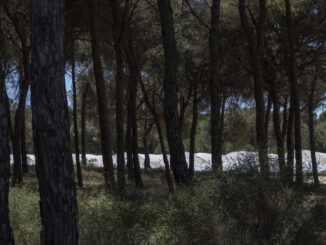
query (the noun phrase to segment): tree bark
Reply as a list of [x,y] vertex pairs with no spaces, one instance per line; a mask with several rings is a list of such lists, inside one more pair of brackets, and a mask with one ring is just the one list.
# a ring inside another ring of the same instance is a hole
[[[14,241],[10,225],[9,214],[9,206],[8,202],[9,190],[10,163],[10,157],[9,134],[9,124],[7,108],[7,97],[5,81],[5,77],[3,67],[3,62],[2,58],[5,52],[3,40],[2,35],[2,24],[0,18],[0,83],[0,244],[7,245],[13,245]],[[0,3],[0,7],[3,8],[2,3]]]
[[133,158],[132,155],[132,103],[131,97],[132,91],[132,86],[130,82],[129,81],[128,88],[128,103],[127,120],[126,139],[126,144],[127,162],[128,178],[130,181],[134,180]]
[[287,182],[290,186],[293,182],[294,168],[294,148],[293,135],[294,117],[294,112],[293,99],[291,95],[291,97],[288,123],[287,134],[287,149],[288,153],[287,158],[287,175],[286,173]]
[[249,47],[251,62],[254,84],[254,94],[256,105],[256,128],[258,147],[259,160],[260,164],[261,171],[263,175],[268,176],[269,174],[269,167],[267,149],[266,143],[265,124],[265,110],[264,91],[263,72],[262,68],[261,59],[263,55],[264,45],[264,28],[266,20],[266,0],[259,0],[259,23],[255,26],[255,30],[251,27],[249,23],[248,18],[246,11],[246,0],[239,0],[239,10],[241,22],[243,28],[246,36],[249,43]]
[[318,74],[318,69],[319,63],[317,59],[316,63],[315,74],[313,79],[311,83],[311,88],[309,96],[308,108],[309,122],[309,135],[310,141],[309,139],[310,146],[312,165],[313,176],[314,182],[314,186],[317,187],[319,186],[319,181],[317,164],[316,155],[315,139],[314,120],[314,109],[315,107],[314,102],[314,98],[317,84]]
[[278,159],[280,175],[283,180],[285,176],[285,160],[284,145],[284,141],[282,135],[281,125],[280,108],[279,96],[276,91],[274,86],[271,86],[271,97],[273,101],[273,122],[274,132],[276,140],[277,148]]
[[106,185],[110,188],[115,187],[115,181],[113,169],[112,153],[111,138],[111,134],[108,115],[109,115],[107,101],[106,90],[100,53],[99,25],[98,14],[99,14],[97,4],[98,6],[98,0],[89,0],[90,14],[91,39],[92,53],[94,72],[96,82],[97,100],[100,125],[101,139],[105,181]]
[[170,151],[170,159],[175,179],[177,184],[184,184],[188,183],[189,177],[189,172],[186,161],[178,117],[178,110],[177,106],[178,102],[177,95],[177,81],[178,57],[175,36],[173,14],[170,0],[157,0],[158,4],[161,23],[162,36],[163,42],[165,62],[164,87],[164,115],[167,131],[168,142]]
[[21,153],[22,165],[22,169],[23,173],[28,173],[29,170],[28,165],[27,157],[26,142],[26,133],[25,126],[26,128],[25,121],[25,111],[22,120],[21,138]]
[[193,99],[192,118],[192,123],[190,135],[190,143],[189,162],[189,174],[191,178],[193,178],[195,173],[194,167],[195,147],[196,133],[197,129],[198,117],[198,83],[196,80],[194,83]]
[[31,6],[32,48],[32,74],[31,95],[33,123],[33,135],[35,151],[37,176],[39,180],[40,202],[41,217],[42,223],[41,244],[47,245],[51,244],[55,245],[64,244],[78,244],[78,232],[77,225],[78,221],[76,192],[73,167],[72,154],[70,147],[69,120],[68,108],[65,89],[64,50],[64,1],[32,0]]
[[152,123],[148,129],[147,107],[146,109],[145,107],[144,124],[144,138],[143,136],[144,153],[145,157],[144,162],[144,166],[145,170],[147,170],[151,168],[150,163],[150,159],[148,147],[148,141],[147,143],[149,133],[151,129],[153,124]]
[[71,58],[72,80],[73,100],[73,113],[74,133],[75,153],[77,170],[77,174],[78,186],[82,188],[83,186],[82,172],[81,167],[79,151],[79,135],[78,128],[77,107],[77,91],[76,84],[75,63],[75,59],[74,40],[72,32],[71,35],[71,46],[72,44],[71,51]]
[[294,30],[292,20],[292,15],[291,4],[290,0],[285,0],[286,14],[287,29],[288,33],[289,55],[288,66],[289,74],[289,78],[291,86],[291,96],[293,99],[294,113],[295,121],[294,119],[295,131],[295,144],[296,166],[296,183],[299,187],[303,184],[302,159],[301,131],[300,105],[300,101],[298,93],[297,77],[296,64],[295,50]]
[[220,91],[221,93],[220,84],[219,66],[218,62],[219,58],[218,50],[219,36],[218,38],[219,32],[220,4],[220,0],[213,0],[211,10],[211,22],[209,42],[210,43],[211,81],[211,143],[212,163],[212,167],[213,171],[222,170],[222,137],[221,133],[220,112],[221,103],[220,98]]
[[[120,1],[110,0],[111,4],[113,21],[113,36],[114,46],[116,61],[116,78],[115,76],[116,86],[115,96],[116,102],[116,131],[117,153],[117,177],[119,189],[122,190],[125,188],[125,170],[124,147],[124,142],[123,113],[123,58],[123,37],[124,29],[123,31],[124,21],[121,16],[120,9]],[[125,6],[127,6],[128,2],[125,2]]]
[[87,95],[89,88],[89,83],[87,83],[82,96],[82,102],[81,121],[81,144],[82,158],[82,162],[83,166],[86,166],[87,164],[86,151],[86,111]]

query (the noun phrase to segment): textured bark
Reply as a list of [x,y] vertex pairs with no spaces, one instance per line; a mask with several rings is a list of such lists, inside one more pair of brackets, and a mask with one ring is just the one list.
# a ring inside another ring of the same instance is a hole
[[312,163],[312,167],[314,183],[315,187],[319,187],[319,181],[317,165],[316,154],[315,139],[314,118],[314,112],[315,108],[314,101],[314,97],[316,89],[318,76],[318,71],[319,63],[317,60],[314,77],[311,83],[311,88],[309,96],[308,108],[309,122],[309,132],[311,157]]
[[72,54],[71,55],[72,76],[72,80],[73,100],[73,114],[74,134],[75,154],[76,159],[77,173],[78,186],[83,188],[83,183],[81,165],[80,161],[79,148],[79,135],[78,128],[77,107],[77,91],[76,84],[75,63],[75,58],[74,43],[73,34],[71,34],[72,38],[71,49]]
[[265,111],[264,90],[263,73],[261,61],[263,53],[264,47],[264,28],[266,20],[266,0],[259,0],[259,18],[258,23],[255,27],[255,29],[249,24],[248,17],[246,11],[246,0],[239,0],[239,10],[241,22],[244,31],[249,44],[250,57],[254,83],[254,96],[256,104],[256,129],[258,146],[258,150],[260,166],[262,174],[269,175],[269,168],[266,142],[265,125]]
[[164,115],[167,131],[167,135],[170,153],[170,159],[176,183],[180,184],[184,184],[188,183],[189,177],[189,172],[186,161],[178,117],[178,110],[177,106],[178,102],[177,95],[177,81],[178,57],[175,36],[173,14],[170,0],[157,0],[158,4],[160,17],[164,52],[165,62],[164,87]]
[[194,85],[192,111],[192,123],[190,135],[190,143],[189,162],[189,174],[191,178],[193,177],[195,172],[194,169],[194,163],[195,145],[196,135],[198,120],[198,93],[198,84],[196,80],[194,83]]
[[[12,235],[12,231],[10,226],[8,201],[9,189],[10,163],[10,158],[9,135],[9,125],[7,115],[7,95],[5,85],[5,75],[4,75],[2,59],[4,52],[4,45],[2,37],[2,24],[0,18],[0,244],[7,245],[14,245],[14,240]],[[0,6],[2,9],[2,5],[0,2]]]
[[64,69],[64,5],[63,1],[36,0],[31,0],[32,53],[32,76],[31,91],[33,135],[36,161],[36,170],[39,182],[41,219],[42,221],[41,244],[47,245],[78,244],[78,232],[77,225],[78,221],[76,193],[72,156],[70,146],[69,123],[68,107],[65,90]]
[[[123,29],[124,21],[121,16],[120,5],[120,1],[110,0],[112,10],[113,24],[113,34],[114,46],[116,61],[116,78],[115,76],[116,86],[115,96],[116,102],[116,131],[117,153],[117,178],[119,189],[122,190],[125,188],[125,170],[124,147],[124,143],[123,112],[123,57]],[[126,6],[129,3],[125,3]]]
[[105,83],[103,73],[102,62],[100,56],[100,51],[99,26],[97,0],[89,0],[91,33],[91,39],[92,53],[94,72],[96,83],[97,99],[101,137],[102,151],[104,170],[105,184],[110,188],[115,187],[115,181],[113,169],[112,153],[111,138],[111,134],[108,115],[109,115],[108,109]]
[[303,184],[302,159],[302,154],[301,133],[301,129],[300,106],[300,102],[299,98],[298,91],[296,64],[294,37],[294,29],[292,21],[292,15],[291,4],[290,0],[285,0],[287,29],[288,31],[289,55],[288,66],[289,74],[289,78],[291,86],[291,96],[293,100],[294,113],[295,121],[294,119],[295,131],[295,144],[296,166],[296,184],[300,186]]
[[87,96],[89,88],[89,83],[87,83],[82,96],[82,100],[81,119],[81,143],[82,163],[85,167],[87,163],[86,152],[86,110]]
[[220,86],[219,63],[218,65],[219,57],[218,50],[219,36],[218,38],[219,32],[220,4],[220,0],[213,0],[211,10],[211,22],[209,42],[210,44],[210,49],[211,89],[211,143],[212,163],[212,167],[213,171],[222,170],[222,139],[220,117],[220,113],[221,99],[220,93],[221,91]]

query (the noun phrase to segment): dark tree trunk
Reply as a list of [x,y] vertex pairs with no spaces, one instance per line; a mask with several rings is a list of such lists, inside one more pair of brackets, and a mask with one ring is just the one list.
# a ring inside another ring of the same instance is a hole
[[71,46],[72,44],[71,50],[72,54],[71,55],[72,77],[72,81],[73,99],[73,113],[74,133],[75,153],[75,157],[77,169],[77,174],[78,186],[82,188],[83,186],[82,172],[81,168],[79,150],[79,135],[78,128],[77,107],[77,91],[76,84],[75,63],[75,54],[74,45],[73,34],[71,34],[72,36],[72,41]]
[[268,100],[266,110],[265,117],[264,121],[265,119],[265,137],[266,135],[265,140],[266,140],[265,144],[267,147],[268,143],[268,132],[270,117],[272,105],[272,101],[270,97],[271,96],[268,96]]
[[39,181],[40,201],[41,218],[42,222],[41,244],[47,245],[52,244],[56,245],[61,244],[78,244],[78,231],[77,226],[78,218],[77,209],[76,190],[75,186],[72,153],[70,147],[69,121],[68,108],[65,89],[64,50],[64,1],[58,1],[39,0],[31,2],[32,51],[32,77],[31,94],[33,125],[33,133],[36,161],[36,170]]
[[211,143],[212,163],[212,167],[213,171],[222,170],[222,136],[221,132],[220,111],[221,104],[220,97],[221,99],[220,92],[221,92],[220,85],[219,65],[218,62],[219,58],[218,49],[218,44],[220,9],[220,0],[213,0],[211,10],[211,22],[209,43],[210,43],[211,81]]
[[115,187],[115,181],[113,169],[112,153],[111,138],[111,134],[108,115],[109,115],[107,101],[105,81],[104,82],[102,63],[100,56],[100,51],[99,26],[99,18],[98,20],[99,11],[97,5],[99,0],[89,0],[90,13],[91,35],[92,54],[93,60],[94,73],[96,82],[97,100],[100,125],[101,139],[103,160],[104,170],[105,183],[110,188]]
[[131,123],[132,148],[133,166],[134,177],[136,185],[141,188],[143,187],[138,152],[138,135],[137,112],[137,93],[138,79],[137,74],[138,70],[133,58],[132,59],[133,53],[132,42],[130,38],[128,41],[128,46],[126,51],[128,64],[129,68],[129,98],[128,105],[129,103],[128,114],[128,120],[130,115],[130,121],[127,123]]
[[13,153],[14,166],[13,167],[14,171],[13,172],[12,182],[12,186],[19,185],[23,183],[22,166],[22,160],[21,143],[23,119],[25,113],[26,95],[27,97],[28,87],[28,82],[22,78],[21,77],[20,86],[20,91],[19,98],[18,107],[15,114],[14,124],[13,139],[12,145]]
[[6,113],[6,114],[8,122],[9,133],[11,142],[13,142],[14,135],[12,123],[11,112],[10,103],[6,87],[5,88],[5,97],[6,95],[5,99]]
[[288,153],[287,158],[287,168],[286,166],[287,171],[286,178],[287,178],[287,182],[290,186],[293,182],[294,169],[294,147],[293,136],[294,116],[294,112],[293,99],[291,96],[291,98],[288,123],[287,132],[287,149]]
[[22,169],[23,173],[28,173],[29,168],[28,167],[27,157],[26,142],[26,133],[25,126],[26,128],[25,121],[25,111],[22,120],[21,138],[21,153],[22,165]]
[[142,91],[144,96],[145,104],[152,114],[157,130],[159,138],[162,153],[163,157],[163,163],[164,161],[166,179],[168,184],[169,191],[170,193],[174,193],[174,187],[170,173],[169,161],[168,160],[166,149],[164,141],[164,137],[162,132],[162,128],[156,111],[153,105],[151,104],[143,82],[138,67],[137,69],[137,76],[138,76]]
[[133,84],[132,88],[133,86],[132,102],[133,100],[132,107],[132,133],[133,153],[134,173],[136,185],[142,189],[143,185],[141,174],[139,159],[138,154],[138,135],[137,116],[137,111],[136,98],[137,84],[138,84],[136,76],[131,76],[131,77]]
[[259,160],[262,174],[268,176],[269,174],[269,168],[267,150],[266,142],[265,125],[265,110],[264,91],[263,72],[262,68],[261,59],[263,54],[264,46],[264,28],[266,20],[266,0],[260,0],[259,5],[259,18],[258,23],[255,27],[255,32],[249,23],[248,18],[246,11],[246,0],[239,0],[239,10],[241,21],[241,23],[248,41],[249,43],[249,47],[253,77],[254,81],[254,94],[256,105],[256,128],[258,147]]
[[294,119],[295,129],[295,144],[296,166],[296,184],[300,186],[303,184],[302,159],[302,154],[301,133],[301,129],[300,106],[300,101],[298,93],[298,89],[296,69],[296,62],[295,51],[294,30],[292,20],[292,15],[291,4],[290,0],[285,0],[286,14],[287,27],[288,31],[289,55],[288,65],[289,73],[289,78],[291,86],[291,96],[293,99],[294,113],[295,121]]
[[[9,188],[10,164],[9,128],[9,124],[7,108],[7,97],[5,81],[5,77],[3,69],[3,64],[2,58],[4,54],[4,45],[2,37],[2,24],[0,18],[0,83],[0,228],[0,244],[7,245],[13,245],[14,241],[10,225],[9,214],[9,206],[8,202]],[[0,7],[2,8],[2,3],[0,3]],[[0,9],[0,14],[2,11]]]
[[175,36],[173,14],[170,0],[157,0],[159,9],[161,24],[163,44],[164,49],[165,63],[164,88],[164,114],[167,131],[168,142],[170,151],[170,159],[175,179],[177,184],[188,183],[189,177],[189,172],[186,161],[178,117],[178,110],[177,106],[178,102],[177,95],[177,79],[178,61],[178,57]]
[[[120,6],[120,1],[114,0],[110,0],[111,4],[113,19],[113,34],[114,46],[116,61],[116,89],[115,93],[116,105],[116,131],[117,153],[117,177],[119,189],[122,190],[125,188],[125,170],[124,147],[124,142],[123,113],[123,87],[124,89],[123,80],[123,25],[124,27],[123,19],[121,19]],[[125,3],[126,5],[129,3]]]
[[280,173],[281,178],[284,179],[285,169],[285,164],[284,145],[284,140],[282,136],[281,123],[280,111],[280,107],[279,96],[277,92],[274,88],[274,86],[271,86],[271,97],[273,101],[273,124],[277,147],[278,161]]
[[148,147],[148,141],[147,143],[149,133],[152,127],[152,123],[148,129],[147,107],[146,109],[145,107],[145,113],[144,118],[145,116],[144,123],[144,139],[143,137],[144,153],[145,157],[144,162],[144,166],[145,170],[147,170],[151,168],[150,163],[150,159]]
[[87,83],[82,96],[81,122],[81,143],[82,159],[82,163],[85,167],[87,165],[86,150],[86,111],[87,95],[89,88],[89,83]]
[[192,118],[192,123],[190,135],[190,143],[189,162],[189,174],[191,178],[194,177],[194,173],[195,173],[194,167],[195,147],[195,143],[197,127],[198,117],[198,96],[197,92],[198,88],[198,83],[196,80],[194,83],[193,99]]
[[318,68],[319,64],[318,60],[316,63],[315,74],[313,79],[311,83],[311,88],[309,96],[308,108],[309,122],[309,129],[310,143],[310,147],[312,163],[312,167],[314,183],[315,187],[319,187],[319,181],[317,164],[316,155],[315,141],[314,124],[314,107],[315,109],[314,102],[314,97],[316,89],[318,76]]
[[130,82],[129,81],[128,88],[128,103],[127,120],[126,139],[126,144],[127,162],[128,178],[131,182],[134,178],[133,162],[132,151],[132,106],[132,102],[131,97],[132,91],[132,86]]

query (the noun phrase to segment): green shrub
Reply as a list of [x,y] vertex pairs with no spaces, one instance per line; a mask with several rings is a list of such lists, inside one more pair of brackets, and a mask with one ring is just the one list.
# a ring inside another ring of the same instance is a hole
[[16,187],[10,189],[9,198],[9,204],[11,224],[13,231],[14,237],[16,244],[21,245],[29,245],[40,244],[41,221],[40,217],[39,206],[39,194],[25,187]]

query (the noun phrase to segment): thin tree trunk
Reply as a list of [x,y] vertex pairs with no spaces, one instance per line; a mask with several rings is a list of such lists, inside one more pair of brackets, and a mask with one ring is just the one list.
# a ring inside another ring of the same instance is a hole
[[128,97],[127,120],[126,139],[126,144],[127,162],[128,178],[130,181],[134,180],[133,158],[132,155],[132,102],[131,97],[132,91],[132,86],[131,82],[129,82],[128,87]]
[[249,23],[248,18],[246,11],[246,0],[239,0],[239,10],[241,22],[249,44],[252,71],[253,75],[254,83],[254,94],[256,105],[256,128],[258,147],[258,152],[261,171],[263,175],[268,176],[269,174],[269,167],[267,149],[266,143],[265,124],[265,109],[264,92],[263,73],[261,61],[262,56],[264,48],[264,34],[266,18],[266,0],[259,0],[259,16],[258,25],[255,26],[255,33]]
[[86,101],[89,88],[89,83],[87,83],[82,96],[82,102],[81,121],[81,144],[82,158],[82,162],[83,166],[86,166],[87,164],[86,151],[86,105],[87,101]]
[[138,84],[136,75],[135,77],[133,71],[132,73],[133,75],[131,76],[132,82],[132,88],[133,92],[132,97],[132,133],[133,153],[134,173],[136,185],[141,188],[143,187],[143,182],[142,180],[140,166],[138,154],[138,134],[137,113],[137,104],[136,106],[137,100],[136,101],[137,84]]
[[[0,18],[0,84],[0,225],[1,229],[0,236],[0,244],[7,245],[13,245],[14,241],[10,225],[9,214],[9,206],[8,202],[9,190],[10,164],[10,157],[9,134],[10,132],[9,127],[9,123],[7,107],[7,97],[5,81],[5,76],[3,68],[3,62],[2,58],[5,52],[3,39],[2,36],[2,24]],[[0,1],[0,7],[3,7]]]
[[116,61],[116,79],[115,77],[116,85],[115,97],[116,101],[116,131],[117,153],[117,178],[119,189],[122,190],[125,188],[125,170],[124,147],[124,142],[123,113],[123,88],[124,90],[123,81],[123,34],[123,21],[120,17],[120,2],[115,0],[110,0],[112,9],[113,21],[113,36],[114,46]]
[[150,163],[150,158],[148,148],[148,141],[147,143],[149,133],[151,129],[153,124],[150,125],[149,130],[148,127],[147,108],[145,108],[145,112],[144,119],[145,117],[144,128],[144,138],[143,136],[144,153],[145,157],[144,162],[144,166],[145,170],[147,170],[151,168]]
[[213,171],[222,170],[222,137],[221,133],[220,112],[221,103],[220,98],[220,94],[221,90],[218,60],[219,60],[218,48],[218,44],[220,9],[220,0],[213,0],[211,10],[211,23],[209,40],[210,46],[211,86],[211,143],[212,163],[212,167]]
[[75,56],[74,43],[73,34],[71,34],[72,40],[71,45],[72,45],[71,49],[72,54],[71,55],[72,77],[72,81],[73,99],[73,113],[74,133],[75,153],[77,170],[77,174],[78,186],[82,188],[83,186],[82,172],[81,168],[79,150],[79,135],[78,128],[77,107],[77,90],[76,86],[75,61]]
[[314,184],[316,188],[317,187],[319,186],[319,181],[317,165],[316,154],[315,142],[314,123],[314,107],[315,109],[314,102],[314,97],[316,89],[318,76],[318,68],[319,64],[318,60],[316,63],[315,74],[313,79],[311,83],[311,90],[310,90],[308,107],[309,123],[310,149],[311,153],[312,165]]
[[303,183],[302,149],[301,140],[301,129],[300,106],[300,101],[298,93],[298,89],[296,69],[296,60],[294,47],[295,45],[294,34],[294,30],[292,20],[292,15],[291,4],[290,0],[285,0],[286,14],[287,27],[288,31],[289,55],[289,60],[288,64],[289,68],[289,78],[291,85],[291,96],[293,99],[294,113],[295,121],[294,119],[295,129],[295,144],[296,166],[296,184],[300,187]]
[[198,86],[197,81],[195,81],[193,95],[192,121],[192,123],[190,135],[190,143],[189,162],[189,174],[191,178],[194,177],[195,169],[194,171],[194,166],[195,160],[194,162],[195,152],[195,144],[197,127],[198,117]]
[[173,14],[170,0],[157,0],[160,15],[162,35],[164,51],[165,61],[164,88],[164,115],[167,131],[167,135],[170,152],[170,159],[176,183],[180,184],[184,184],[188,183],[189,177],[189,172],[186,161],[184,147],[182,139],[178,117],[178,110],[177,106],[178,102],[177,97],[177,81],[178,57],[175,36]]
[[21,153],[22,165],[22,169],[23,173],[28,173],[29,168],[28,167],[27,157],[26,142],[26,133],[25,126],[26,128],[25,121],[25,111],[22,120],[21,138]]
[[293,135],[294,117],[294,113],[293,98],[291,97],[290,107],[289,114],[288,124],[287,133],[287,149],[288,153],[287,158],[287,181],[290,186],[293,182],[294,168],[294,148]]
[[157,128],[160,143],[162,152],[165,169],[165,174],[168,185],[169,191],[170,193],[174,193],[174,187],[170,173],[170,168],[165,146],[164,141],[163,133],[162,132],[162,128],[156,111],[154,105],[151,104],[142,79],[139,67],[138,68],[137,60],[136,58],[131,40],[129,40],[129,47],[130,57],[136,69],[136,75],[141,86],[142,91],[144,98],[145,103],[148,109],[149,109],[153,116],[155,124]]
[[41,219],[42,223],[41,242],[42,245],[54,244],[61,244],[78,245],[78,230],[77,225],[78,221],[76,191],[73,166],[72,153],[70,147],[69,120],[68,107],[65,90],[64,49],[64,1],[58,1],[38,0],[31,2],[32,51],[32,79],[31,94],[33,125],[33,135],[35,151],[37,176],[39,180],[40,202]]
[[12,123],[11,112],[10,103],[6,87],[5,88],[5,97],[6,95],[5,99],[6,113],[8,122],[9,132],[10,137],[10,141],[13,142],[14,135]]
[[102,62],[100,56],[100,51],[99,26],[99,18],[98,20],[99,11],[97,6],[98,4],[98,0],[89,0],[90,13],[91,35],[91,41],[93,62],[94,72],[96,82],[96,86],[98,105],[98,110],[100,123],[101,139],[103,160],[104,170],[105,183],[110,188],[115,187],[115,181],[113,169],[112,153],[111,138],[111,134],[108,115],[109,115],[107,101],[106,88],[104,79],[103,74]]

